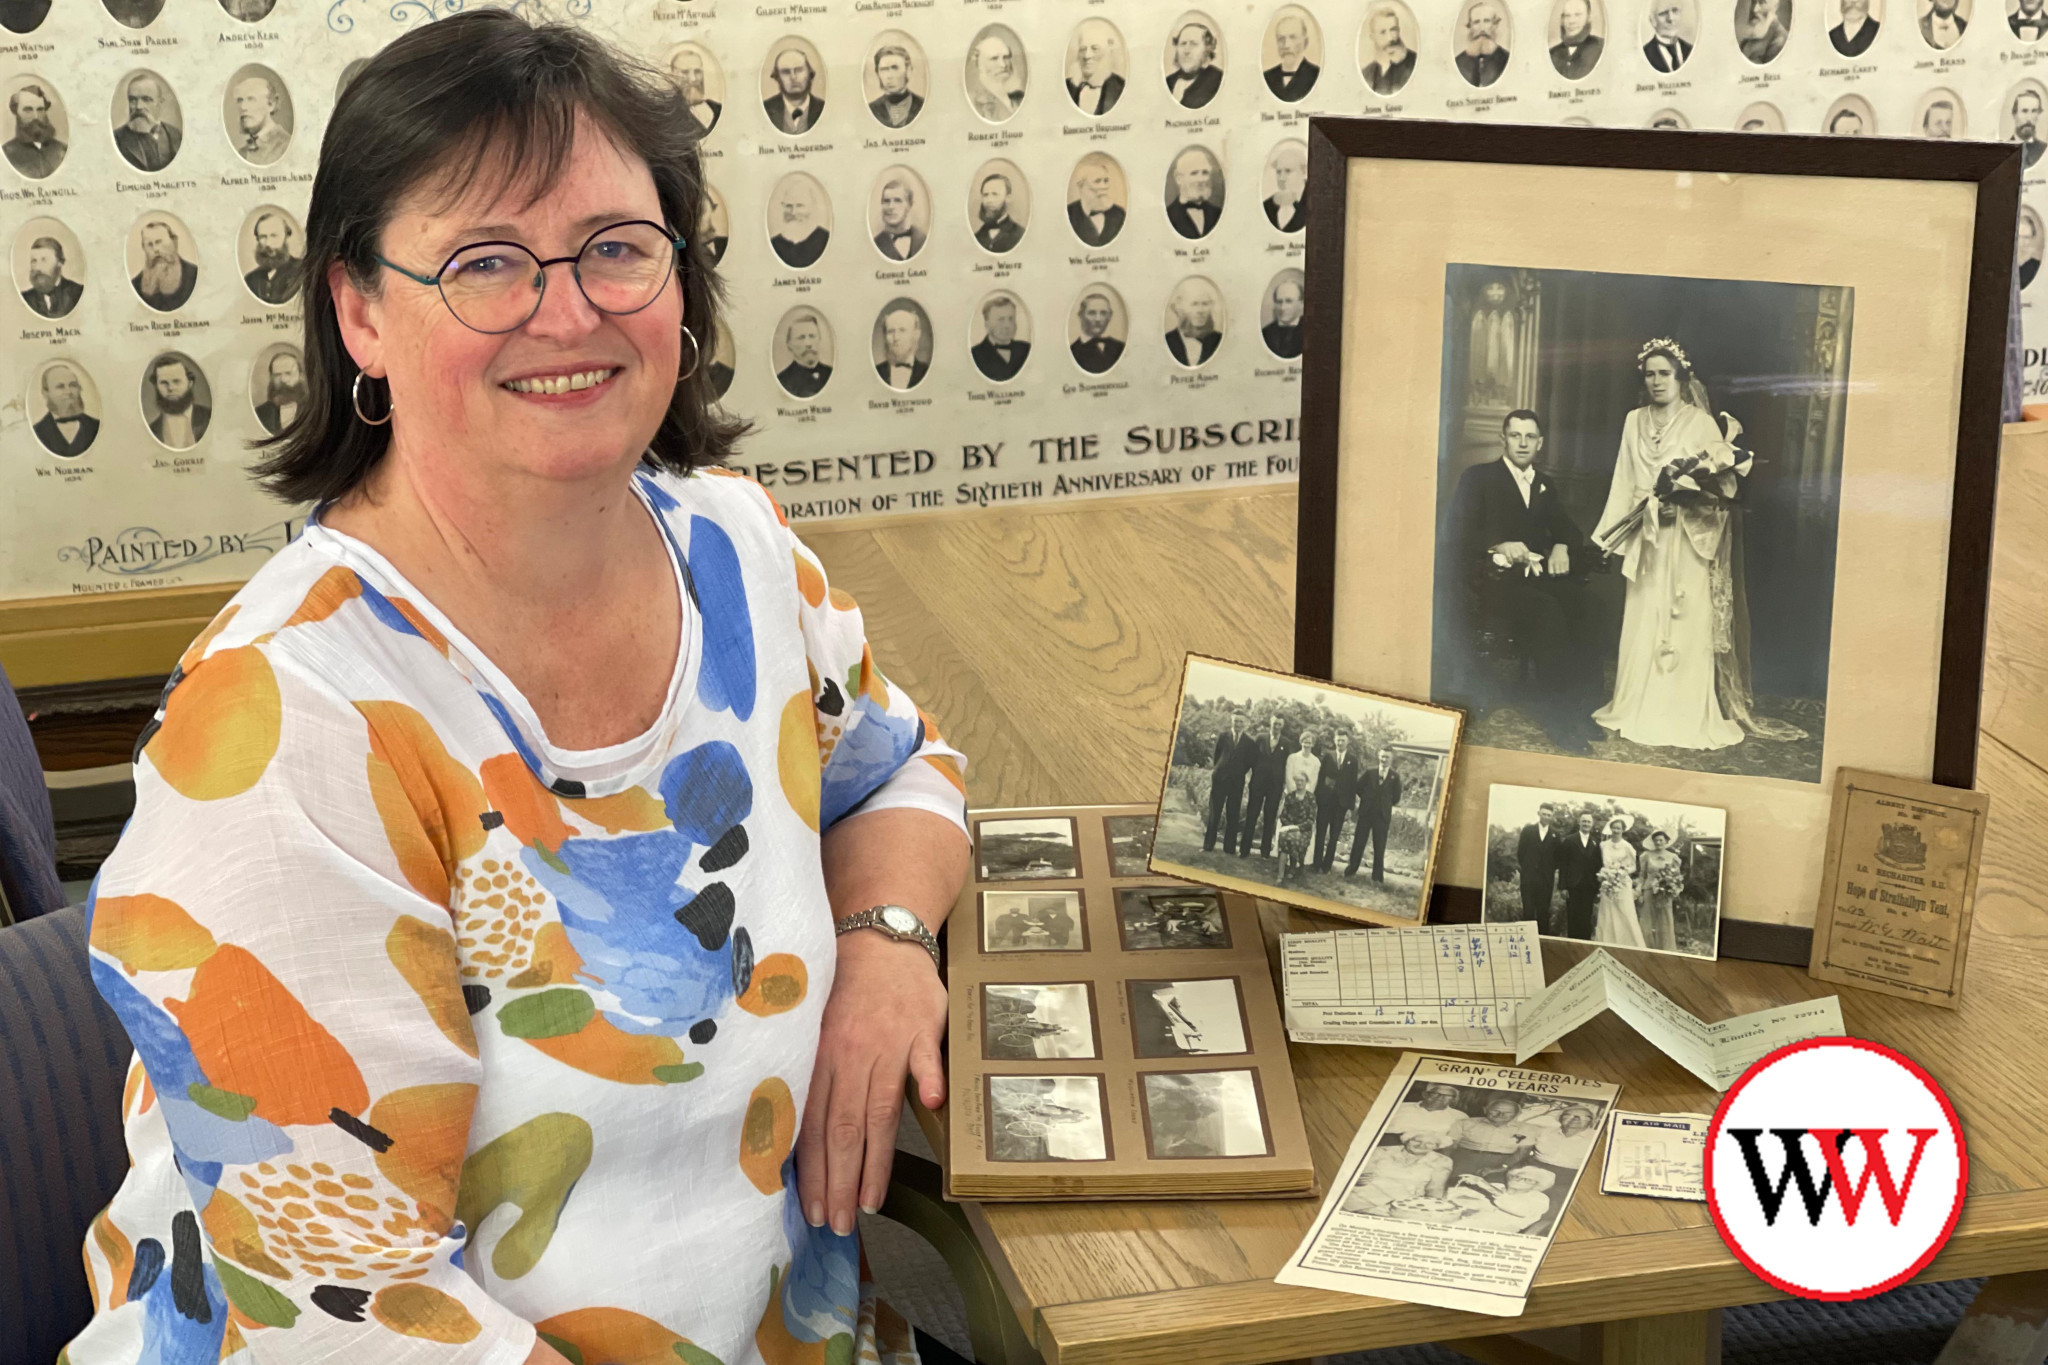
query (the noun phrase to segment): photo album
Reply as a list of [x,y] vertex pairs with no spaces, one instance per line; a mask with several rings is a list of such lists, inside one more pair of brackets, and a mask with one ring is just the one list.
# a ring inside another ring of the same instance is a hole
[[947,931],[950,1016],[947,1194],[976,1200],[1301,1195],[1315,1192],[1315,1177],[1288,1057],[1286,1035],[1253,900],[1246,896],[1171,880],[1149,872],[1156,817],[1151,808],[1131,805],[972,812],[975,869]]

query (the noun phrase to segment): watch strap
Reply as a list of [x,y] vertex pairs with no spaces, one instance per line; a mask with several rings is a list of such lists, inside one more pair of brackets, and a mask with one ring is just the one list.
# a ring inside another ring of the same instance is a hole
[[[863,929],[873,929],[897,941],[916,942],[930,954],[935,966],[940,965],[940,950],[937,938],[915,913],[904,907],[878,905],[837,920],[835,924],[836,936]],[[887,924],[883,913],[890,909],[902,909],[916,927],[907,932],[899,931]]]

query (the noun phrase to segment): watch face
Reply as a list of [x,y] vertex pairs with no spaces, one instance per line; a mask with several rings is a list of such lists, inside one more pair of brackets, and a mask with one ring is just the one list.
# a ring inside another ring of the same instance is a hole
[[922,923],[911,911],[899,906],[888,906],[881,909],[880,918],[883,925],[895,934],[915,936]]

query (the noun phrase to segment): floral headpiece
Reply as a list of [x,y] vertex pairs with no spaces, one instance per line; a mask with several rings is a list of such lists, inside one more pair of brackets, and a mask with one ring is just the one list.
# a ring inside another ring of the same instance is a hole
[[1683,348],[1673,339],[1665,337],[1657,337],[1647,341],[1639,351],[1636,362],[1639,371],[1652,354],[1661,351],[1666,352],[1675,357],[1680,366],[1689,372],[1693,369]]

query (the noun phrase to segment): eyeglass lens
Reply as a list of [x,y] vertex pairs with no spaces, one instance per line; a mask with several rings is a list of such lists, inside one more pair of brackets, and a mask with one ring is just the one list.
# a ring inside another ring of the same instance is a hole
[[[470,246],[455,255],[441,273],[439,288],[450,309],[465,325],[488,334],[509,331],[520,326],[537,311],[546,280],[537,257],[525,248],[505,242]],[[578,285],[593,307],[610,314],[628,314],[650,305],[666,284],[674,268],[675,248],[667,234],[648,223],[627,223],[608,228],[587,242],[572,267]]]

